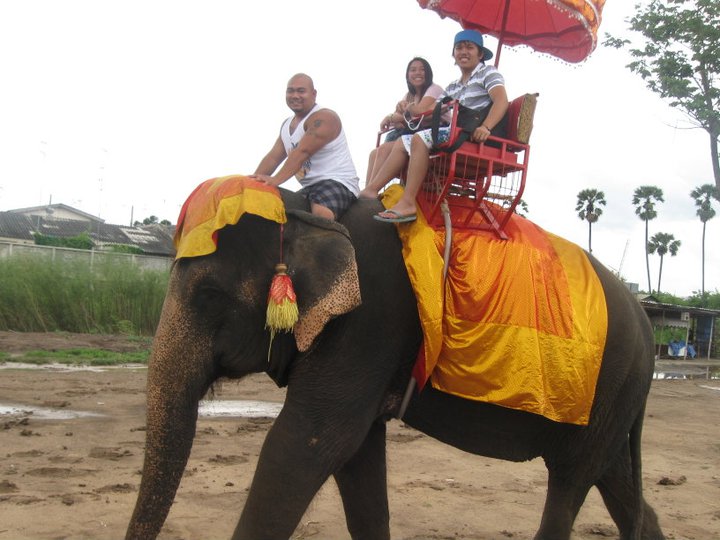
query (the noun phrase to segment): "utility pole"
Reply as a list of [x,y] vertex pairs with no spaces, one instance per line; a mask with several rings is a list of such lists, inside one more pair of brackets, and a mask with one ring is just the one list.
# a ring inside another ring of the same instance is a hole
[[622,279],[621,274],[622,269],[627,252],[629,243],[629,239],[627,239],[626,242],[622,257],[619,265],[618,272],[618,277]]

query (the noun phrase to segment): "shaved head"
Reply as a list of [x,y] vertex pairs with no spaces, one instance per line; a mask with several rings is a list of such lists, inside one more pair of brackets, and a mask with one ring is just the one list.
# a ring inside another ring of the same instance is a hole
[[316,91],[311,77],[303,73],[296,73],[288,82],[286,92],[286,101],[289,108],[299,116],[304,116],[315,106]]
[[314,90],[314,84],[312,78],[306,74],[302,73],[298,73],[293,75],[289,81],[287,86],[296,86],[299,84],[304,86],[310,90]]

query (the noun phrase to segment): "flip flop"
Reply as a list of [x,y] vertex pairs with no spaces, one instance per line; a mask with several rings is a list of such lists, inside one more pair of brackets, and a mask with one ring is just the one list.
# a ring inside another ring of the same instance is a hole
[[[393,210],[386,210],[382,212],[373,216],[374,219],[381,222],[390,223],[403,223],[415,221],[417,217],[416,214],[402,215],[397,212]],[[392,214],[397,217],[384,217],[379,214],[383,213],[388,214]]]

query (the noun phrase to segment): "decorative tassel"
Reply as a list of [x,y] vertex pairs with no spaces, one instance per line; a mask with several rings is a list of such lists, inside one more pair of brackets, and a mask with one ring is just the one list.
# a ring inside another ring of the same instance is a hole
[[270,329],[271,335],[271,342],[277,332],[282,331],[288,332],[292,330],[299,317],[295,293],[290,276],[286,273],[287,269],[287,265],[280,263],[275,266],[276,274],[272,280],[268,297],[268,305],[266,315],[266,328]]

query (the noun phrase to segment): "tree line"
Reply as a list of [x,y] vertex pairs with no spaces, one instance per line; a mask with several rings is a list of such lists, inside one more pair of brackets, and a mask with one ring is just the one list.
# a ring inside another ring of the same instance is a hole
[[[632,203],[635,207],[635,213],[645,224],[645,252],[647,275],[647,291],[660,293],[664,257],[668,254],[672,257],[676,256],[681,245],[681,241],[675,238],[673,234],[665,232],[658,232],[649,237],[649,222],[658,217],[657,205],[665,201],[662,189],[656,186],[645,185],[636,188],[633,194]],[[706,226],[708,221],[716,216],[716,212],[712,202],[720,202],[720,191],[714,184],[704,184],[690,191],[690,196],[694,201],[696,208],[696,215],[702,223],[702,274],[700,294],[701,298],[706,298],[705,283],[705,266]],[[603,211],[602,207],[606,206],[605,195],[603,191],[593,188],[588,188],[580,191],[577,195],[576,211],[579,219],[587,221],[588,225],[588,251],[592,253],[592,225],[597,222]],[[657,288],[653,290],[650,271],[649,258],[651,254],[657,254],[660,258],[660,263],[657,282]]]
[[[709,297],[705,290],[705,251],[706,223],[716,215],[712,201],[720,201],[720,85],[720,3],[716,0],[651,0],[645,4],[635,4],[636,13],[626,21],[635,41],[607,34],[603,45],[628,51],[633,60],[625,67],[641,77],[651,91],[658,95],[672,107],[684,113],[692,127],[706,131],[709,137],[709,154],[715,184],[704,184],[692,190],[690,194],[696,204],[696,214],[702,222],[702,276],[699,300],[701,306],[707,305]],[[664,202],[663,191],[656,186],[645,185],[636,188],[632,200],[636,215],[645,222],[645,249],[648,292],[653,292],[648,256],[658,254],[660,259],[656,293],[660,294],[664,255],[676,256],[682,243],[669,233],[659,232],[649,237],[649,222],[657,217],[657,204]],[[604,193],[596,189],[584,189],[578,193],[576,209],[579,218],[588,221],[588,250],[592,252],[592,224],[598,220],[606,203]],[[716,290],[714,297],[720,297]]]

